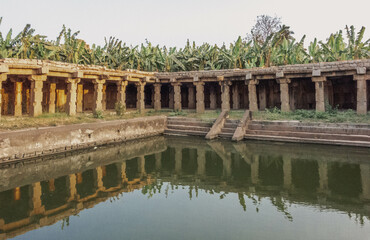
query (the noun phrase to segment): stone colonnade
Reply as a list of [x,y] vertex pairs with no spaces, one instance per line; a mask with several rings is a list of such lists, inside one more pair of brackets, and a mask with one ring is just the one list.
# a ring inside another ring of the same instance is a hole
[[[323,71],[319,67],[332,66],[334,63],[326,63],[318,65],[318,69],[309,70],[305,69],[292,72],[281,70],[268,71],[263,69],[252,71],[245,70],[205,71],[186,73],[142,73],[134,75],[129,71],[116,75],[118,71],[111,72],[78,70],[73,72],[69,70],[64,72],[53,72],[47,67],[31,69],[24,66],[14,70],[11,65],[0,65],[0,115],[10,115],[19,116],[26,114],[37,116],[44,112],[53,113],[60,110],[60,105],[64,105],[62,110],[71,115],[88,110],[96,112],[111,109],[119,102],[125,109],[128,98],[131,102],[130,107],[135,107],[139,111],[144,111],[146,104],[158,111],[164,106],[179,112],[183,108],[194,109],[198,113],[202,113],[207,109],[215,109],[221,106],[221,110],[240,109],[248,109],[252,111],[263,110],[267,108],[277,107],[286,112],[296,109],[315,109],[319,112],[325,111],[326,103],[333,103],[333,90],[338,92],[338,88],[344,88],[336,101],[346,102],[351,101],[349,108],[356,110],[358,114],[366,114],[369,110],[369,84],[370,76],[367,70],[367,61],[365,60],[357,65],[352,63],[342,63],[350,70],[342,71],[337,70]],[[307,94],[307,85],[301,85],[305,81],[312,89],[312,96],[309,108],[295,107],[295,101],[299,98],[305,98]],[[351,82],[335,87],[335,83],[342,82],[341,76]],[[301,92],[297,95],[296,88],[299,84]],[[351,86],[351,93],[349,98],[347,86]],[[136,90],[135,95],[130,91]],[[166,83],[166,88],[161,87]]]

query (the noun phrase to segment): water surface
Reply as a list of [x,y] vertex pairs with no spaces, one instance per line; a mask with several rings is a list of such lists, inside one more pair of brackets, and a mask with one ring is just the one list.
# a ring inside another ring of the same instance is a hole
[[370,239],[370,153],[369,149],[299,144],[282,144],[248,141],[237,143],[222,141],[208,141],[198,138],[157,137],[148,139],[95,149],[47,159],[38,159],[35,163],[19,164],[14,168],[0,169],[0,239],[14,238],[19,239],[282,239]]

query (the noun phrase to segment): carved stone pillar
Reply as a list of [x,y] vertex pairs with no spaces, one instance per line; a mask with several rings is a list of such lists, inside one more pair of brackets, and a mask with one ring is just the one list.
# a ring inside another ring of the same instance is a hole
[[195,91],[194,86],[190,86],[192,85],[188,86],[188,108],[191,109],[195,109],[196,107]]
[[78,84],[77,87],[77,98],[76,111],[79,113],[83,112],[83,84]]
[[194,82],[194,83],[196,87],[196,112],[199,113],[204,113],[205,109],[204,94],[204,82]]
[[145,167],[145,156],[139,156],[138,159],[138,170],[140,174],[141,177],[145,175],[146,174]]
[[214,110],[215,109],[217,108],[217,99],[216,90],[214,85],[210,85],[210,109]]
[[252,111],[258,111],[258,105],[257,96],[256,85],[258,85],[259,81],[255,79],[248,81],[248,87],[249,105],[249,110]]
[[281,107],[281,111],[284,112],[288,112],[290,111],[290,107],[289,98],[290,100],[289,93],[289,83],[291,83],[291,80],[287,78],[279,78],[281,79],[277,79],[277,81],[280,85],[280,89]]
[[171,83],[172,87],[173,85],[174,93],[174,110],[177,111],[181,111],[182,107],[181,98],[181,83]]
[[7,76],[7,74],[0,74],[0,118],[1,120],[2,110],[2,97],[3,99],[2,92],[2,84],[5,80],[6,82]]
[[76,181],[77,183],[76,179],[76,175],[74,174],[70,174],[68,180],[68,185],[67,187],[69,188],[69,192],[70,192],[68,201],[72,201],[76,198],[77,194]]
[[14,116],[22,116],[22,97],[23,83],[24,82],[19,79],[15,78],[12,77],[11,80],[13,82],[14,86],[14,113],[13,111]]
[[43,86],[43,82],[47,80],[47,75],[32,75],[28,77],[29,81],[31,81],[31,96],[30,100],[31,104],[30,112],[30,116],[34,116],[32,117],[38,116],[42,114],[42,106],[43,92],[42,90]]
[[67,79],[67,96],[66,113],[71,116],[76,115],[77,109],[77,103],[76,105],[77,99],[77,85],[80,81],[80,79],[78,78],[71,78]]
[[126,81],[120,81],[116,83],[117,85],[117,103],[121,104],[124,108],[125,110],[126,106],[126,88],[128,84],[128,82]]
[[325,112],[325,87],[326,77],[319,76],[321,77],[312,77],[312,80],[315,84],[315,92],[316,110],[318,112]]
[[103,99],[103,85],[105,84],[105,80],[101,80],[95,79],[93,80],[94,86],[94,102],[93,111],[95,112],[104,110],[103,109],[102,101]]
[[56,82],[54,81],[50,81],[49,90],[49,94],[48,111],[50,113],[55,113],[55,109],[56,105],[55,103],[56,99]]
[[96,170],[96,183],[98,190],[100,190],[104,189],[103,180],[103,170],[101,166],[99,167],[97,167]]
[[366,75],[354,75],[353,79],[357,82],[357,114],[367,114],[367,84],[366,80],[368,79],[368,75],[364,74]]
[[145,108],[145,95],[144,91],[145,85],[147,83],[143,82],[138,82],[137,84],[136,82],[137,92],[137,100],[136,107],[139,112],[144,112]]
[[239,91],[239,87],[241,87],[237,84],[235,82],[232,86],[232,93],[233,105],[233,109],[236,110],[240,108],[240,104]]
[[161,110],[161,87],[163,85],[159,83],[155,83],[154,86],[154,107],[155,111],[157,111]]
[[223,77],[218,77],[218,79],[222,79],[219,83],[221,87],[221,99],[222,103],[221,108],[222,111],[226,110],[230,110],[230,88],[231,82],[229,81],[225,81]]
[[102,108],[104,112],[106,109],[106,100],[107,102],[106,94],[106,90],[107,86],[105,83],[103,86],[103,91],[102,104]]

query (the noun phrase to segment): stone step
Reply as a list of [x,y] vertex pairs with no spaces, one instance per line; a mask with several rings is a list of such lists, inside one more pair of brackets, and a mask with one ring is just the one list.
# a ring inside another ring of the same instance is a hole
[[355,146],[366,147],[370,147],[370,142],[364,141],[355,141],[335,140],[320,139],[306,138],[292,137],[280,136],[260,135],[256,135],[246,134],[244,138],[247,139],[253,140],[274,141],[286,142],[303,143],[312,143],[323,144],[336,145]]
[[230,139],[232,138],[233,134],[234,133],[225,133],[221,132],[218,136],[219,138]]
[[172,125],[184,125],[191,126],[208,127],[212,127],[212,123],[205,122],[191,121],[175,120],[171,120],[173,119],[169,120],[168,119],[167,126]]
[[233,134],[235,132],[235,128],[222,128],[221,131],[223,133],[229,133]]
[[362,123],[335,123],[315,122],[301,122],[297,120],[289,120],[283,121],[275,120],[271,121],[261,120],[252,120],[251,124],[275,125],[282,126],[299,126],[304,127],[302,126],[310,127],[308,126],[315,127],[323,127],[344,128],[353,128],[366,129],[370,129],[370,124]]
[[320,139],[333,140],[354,141],[360,141],[369,142],[370,144],[370,136],[362,135],[354,135],[338,134],[318,133],[302,132],[280,131],[255,130],[246,130],[246,134],[249,135],[262,135],[275,136],[294,137],[303,138]]
[[224,123],[238,124],[239,122],[239,120],[230,119],[226,119],[226,122]]
[[282,131],[307,132],[316,133],[346,134],[365,135],[370,136],[370,129],[362,128],[357,128],[353,127],[345,128],[336,127],[320,126],[321,125],[315,126],[304,126],[306,125],[301,126],[297,125],[287,125],[265,124],[260,124],[256,123],[252,123],[248,125],[248,130],[261,130]]
[[205,137],[208,132],[202,131],[194,131],[187,130],[187,131],[172,129],[166,129],[164,132],[165,135],[173,135],[190,136],[201,136]]
[[167,129],[171,129],[188,131],[188,130],[201,131],[208,132],[210,129],[210,127],[195,126],[183,125],[178,125],[170,124],[172,125],[167,125]]
[[225,123],[224,126],[226,128],[236,128],[238,125],[238,123]]

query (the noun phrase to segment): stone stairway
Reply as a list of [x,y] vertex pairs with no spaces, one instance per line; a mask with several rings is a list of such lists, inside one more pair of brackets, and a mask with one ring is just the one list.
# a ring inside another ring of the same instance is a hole
[[193,136],[201,136],[203,137],[207,135],[207,134],[211,128],[214,121],[214,120],[207,121],[203,121],[199,119],[192,118],[178,117],[168,117],[167,120],[167,127],[165,130],[164,134],[169,135]]
[[370,147],[370,125],[362,124],[353,125],[343,124],[308,123],[276,121],[271,122],[257,121],[253,121],[249,124],[245,135],[245,139],[269,140],[273,141],[296,142],[316,143],[340,145],[348,145]]
[[239,123],[239,120],[236,120],[226,119],[226,121],[223,128],[222,127],[221,133],[217,136],[220,138],[230,139],[232,138],[235,131]]

